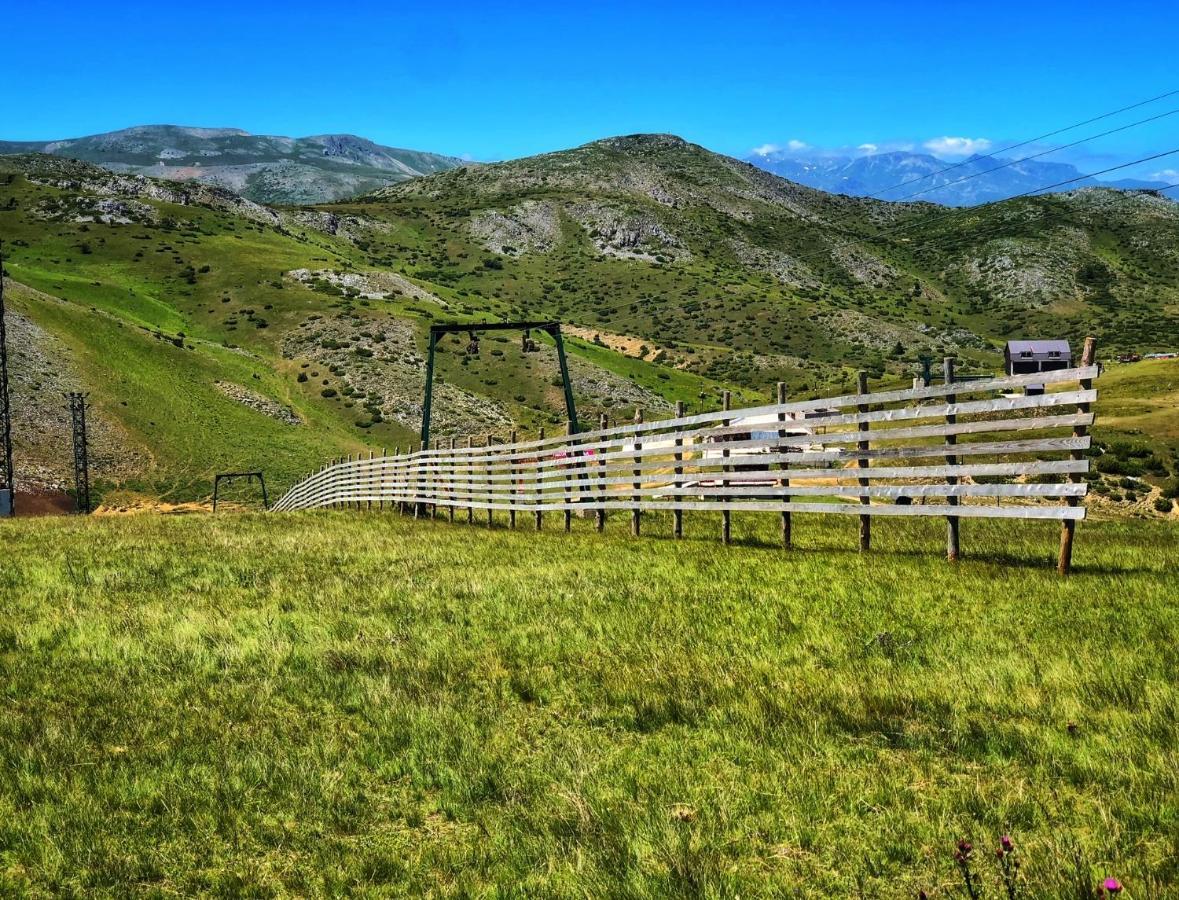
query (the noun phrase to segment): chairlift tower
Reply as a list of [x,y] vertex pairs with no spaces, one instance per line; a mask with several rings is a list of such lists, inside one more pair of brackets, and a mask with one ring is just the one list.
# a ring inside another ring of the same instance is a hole
[[83,514],[91,513],[90,485],[89,480],[86,417],[86,394],[79,392],[72,392],[66,395],[69,401],[72,421],[76,500],[78,511]]
[[467,333],[470,338],[468,353],[478,354],[478,334],[482,332],[511,330],[522,331],[522,349],[528,353],[537,346],[531,337],[532,330],[546,332],[554,340],[564,395],[567,419],[576,435],[580,430],[564,346],[560,322],[550,321],[531,321],[434,324],[430,327],[425,389],[422,418],[421,441],[423,447],[428,446],[430,441],[435,352],[439,339],[445,335]]

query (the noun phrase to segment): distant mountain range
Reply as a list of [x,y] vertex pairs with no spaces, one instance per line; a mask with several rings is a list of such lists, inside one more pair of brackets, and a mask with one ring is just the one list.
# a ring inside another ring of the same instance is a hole
[[46,153],[98,164],[113,171],[135,173],[173,180],[193,180],[223,187],[255,201],[272,204],[295,203],[319,203],[354,196],[405,180],[449,169],[464,163],[456,158],[432,153],[387,147],[353,135],[321,135],[299,138],[254,135],[234,128],[204,128],[170,125],[148,125],[68,140],[17,142],[0,141],[0,154]]
[[[1049,185],[1077,178],[1083,174],[1074,165],[1036,160],[1005,165],[1009,160],[996,157],[975,156],[954,165],[931,155],[909,152],[890,152],[856,156],[805,155],[790,151],[751,154],[746,159],[758,167],[793,181],[828,192],[857,196],[871,196],[886,200],[901,200],[919,192],[913,199],[953,206],[967,206],[1004,199]],[[1107,181],[1086,178],[1058,189],[1063,191],[1095,186],[1129,189],[1160,189],[1168,186],[1167,182],[1130,179]]]
[[[403,181],[463,166],[465,161],[451,156],[379,145],[365,138],[343,134],[318,135],[299,138],[256,135],[235,128],[207,128],[171,125],[145,125],[97,135],[54,141],[0,141],[0,155],[39,152],[97,164],[115,172],[139,174],[171,180],[196,181],[226,189],[264,204],[315,204],[359,197]],[[1081,174],[1072,164],[1037,161],[1019,162],[991,172],[1008,161],[999,158],[975,156],[944,170],[952,164],[929,154],[897,152],[835,156],[784,151],[750,154],[745,160],[762,169],[798,183],[832,193],[892,200],[912,199],[952,206],[967,206],[1004,199],[1051,184],[1078,178]],[[1162,189],[1167,182],[1133,179],[1101,181],[1086,177],[1059,190],[1096,186],[1126,189]]]

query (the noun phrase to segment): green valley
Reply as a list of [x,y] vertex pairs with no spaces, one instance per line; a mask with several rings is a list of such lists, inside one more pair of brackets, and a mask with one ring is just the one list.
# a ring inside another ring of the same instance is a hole
[[[583,419],[667,416],[678,399],[692,409],[714,409],[727,388],[738,406],[767,398],[775,381],[786,381],[791,396],[812,397],[848,389],[862,367],[876,384],[907,384],[919,354],[956,355],[964,373],[995,371],[1008,336],[1097,336],[1103,356],[1179,346],[1179,206],[1153,194],[1094,189],[957,210],[823,194],[667,135],[637,135],[503,164],[460,167],[326,206],[271,208],[208,184],[155,181],[53,156],[0,156],[0,234],[5,239],[8,299],[23,338],[15,356],[17,413],[50,425],[17,431],[19,469],[39,484],[63,484],[68,468],[60,390],[85,388],[107,441],[96,463],[99,492],[184,500],[205,497],[212,471],[263,467],[279,489],[332,456],[413,445],[420,421],[426,333],[431,322],[553,318],[567,324],[574,389]],[[488,335],[474,354],[456,337],[440,346],[435,414],[438,435],[458,437],[564,427],[554,348],[544,340],[530,353],[515,336]],[[1144,474],[1157,486],[1174,474],[1175,427],[1167,409],[1100,438],[1153,456]]]

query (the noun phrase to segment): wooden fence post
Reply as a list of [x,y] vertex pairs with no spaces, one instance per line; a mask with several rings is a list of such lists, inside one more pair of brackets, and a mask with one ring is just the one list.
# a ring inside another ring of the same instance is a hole
[[370,449],[368,459],[370,463],[367,482],[368,482],[370,498],[367,501],[367,509],[371,511],[373,505],[371,497],[375,482],[375,474],[374,467],[371,465],[375,457],[374,451]]
[[[952,515],[947,517],[947,559],[955,563],[960,557],[960,517]],[[955,381],[955,358],[951,356],[943,359],[943,370],[945,385],[952,385]],[[957,438],[956,434],[947,434],[944,439],[948,448],[956,445]],[[957,454],[950,453],[945,456],[945,461],[948,466],[957,465]],[[954,425],[957,420],[956,414],[947,414],[944,419],[947,425]],[[947,496],[947,505],[958,506],[960,501],[956,495]],[[948,405],[956,404],[956,394],[947,394],[944,402]],[[951,475],[946,478],[947,484],[951,486],[958,484],[958,477]]]
[[[866,552],[870,550],[871,538],[871,516],[867,514],[860,514],[860,552]],[[861,420],[858,424],[858,431],[864,435],[857,443],[859,451],[867,451],[871,445],[867,435],[869,428],[869,422]],[[867,385],[867,372],[862,370],[857,373],[857,387],[859,395],[866,395],[868,390]],[[868,468],[869,464],[867,457],[862,457],[857,460],[859,469]],[[871,501],[869,495],[865,494],[860,497],[860,505],[869,506]],[[857,405],[857,412],[866,413],[869,409],[869,404],[861,403]],[[859,486],[866,487],[870,484],[870,480],[866,478],[859,478]]]
[[[394,484],[397,493],[403,493],[400,484],[402,473],[395,470],[394,477]],[[396,509],[399,513],[404,513],[404,505],[402,500],[391,501],[391,508]],[[394,450],[394,458],[400,458],[400,447],[396,446]]]
[[[723,544],[728,545],[731,541],[731,511],[725,508],[722,512],[722,531],[721,538]],[[731,408],[731,393],[728,389],[722,392],[722,409],[728,412]],[[727,445],[732,435],[726,434],[721,437],[723,445],[722,458],[727,458],[731,455]],[[722,491],[729,486],[729,481],[723,478],[721,482],[722,492],[721,500],[722,504],[728,503],[730,498]],[[731,420],[727,417],[722,420],[722,426],[726,428],[731,424]],[[723,472],[729,472],[729,466],[726,464],[721,467]]]
[[383,511],[384,507],[385,477],[384,479],[386,461],[388,457],[387,448],[382,448],[381,453],[382,464],[378,481],[379,485],[379,504],[378,509]]
[[438,514],[438,508],[437,499],[440,492],[439,475],[439,471],[440,467],[437,461],[437,452],[441,445],[441,440],[435,437],[431,450],[432,454],[431,461],[431,475],[430,480],[431,488],[429,492],[433,501],[430,506],[430,515],[431,519],[436,519]]
[[[538,478],[542,473],[542,469],[538,468],[533,471],[537,479],[533,481],[534,499],[538,507],[543,501],[543,492],[542,483]],[[543,512],[538,508],[534,513],[535,531],[541,531],[543,524]],[[542,426],[539,430],[539,440],[543,441],[545,437],[545,430]],[[539,454],[544,452],[545,447],[540,447],[537,452]]]
[[[607,494],[606,476],[606,463],[605,458],[606,448],[600,448],[596,451],[598,455],[599,487],[599,502],[605,503]],[[596,512],[596,530],[600,533],[604,531],[606,516],[605,508],[599,508]],[[608,419],[606,413],[601,413],[599,417],[599,430],[603,432],[608,429]]]
[[[573,437],[575,430],[572,421],[567,421],[566,426],[567,443],[565,453],[565,473],[561,479],[567,482],[573,480],[568,476],[572,465],[570,461],[573,450]],[[572,485],[566,484],[565,489],[564,529],[567,534],[571,531],[572,513]]]
[[424,499],[425,491],[425,464],[424,455],[428,450],[428,442],[420,442],[420,455],[415,467],[414,518],[425,517],[426,507]]
[[516,481],[516,466],[515,445],[517,442],[517,431],[514,429],[510,431],[509,438],[510,447],[509,470],[510,497],[509,524],[510,529],[515,529],[516,525],[516,510],[515,510],[517,486]]
[[[640,491],[642,486],[641,477],[641,454],[642,444],[637,433],[634,433],[634,455],[633,459],[635,467],[632,471],[633,478],[632,487],[635,492],[631,501],[637,504],[641,501]],[[632,509],[631,524],[632,535],[639,536],[641,532],[641,511],[637,505]],[[643,424],[643,412],[641,408],[636,407],[633,421],[635,425]]]
[[451,502],[448,506],[448,519],[449,523],[453,524],[455,517],[455,512],[456,490],[455,483],[458,478],[457,456],[454,452],[456,447],[456,439],[452,436],[448,439],[449,460],[448,465],[449,485],[448,494]]
[[[792,545],[792,528],[791,513],[784,510],[781,514],[781,536],[784,549],[790,549]],[[775,400],[778,405],[784,405],[786,401],[786,382],[777,382]],[[779,480],[779,486],[783,488],[788,487],[790,483],[788,478],[784,477]],[[786,412],[779,412],[777,418],[779,422],[786,422]],[[787,447],[781,443],[778,448],[778,453],[784,455],[787,451]],[[783,428],[779,433],[779,440],[785,440],[786,432]],[[783,461],[780,465],[781,470],[788,470],[789,464]],[[782,498],[784,502],[790,502],[790,497],[784,494]]]
[[487,509],[487,526],[490,530],[493,526],[493,510],[490,504],[494,501],[490,492],[491,490],[492,461],[490,451],[493,445],[493,436],[490,434],[486,434],[486,447],[489,452],[485,455],[486,481],[487,501],[489,505]]
[[[1067,575],[1071,572],[1072,550],[1077,520],[1067,519],[1062,521],[1062,525],[1058,566],[1058,572],[1062,575]],[[1089,336],[1085,340],[1080,367],[1089,367],[1095,363],[1095,337]],[[1073,437],[1084,437],[1087,433],[1087,426],[1077,425],[1073,431]],[[1080,388],[1085,391],[1092,389],[1092,379],[1084,378],[1079,381]],[[1081,461],[1084,455],[1082,450],[1073,450],[1070,455],[1072,460]],[[1088,403],[1079,403],[1076,410],[1080,414],[1088,413],[1090,408]],[[1082,479],[1080,473],[1069,473],[1069,483],[1079,483]],[[1074,507],[1078,505],[1078,499],[1074,497],[1067,497],[1067,506]]]
[[[683,502],[684,496],[679,492],[683,485],[683,443],[681,426],[676,425],[675,458],[676,463],[674,485],[676,491],[672,496],[677,503]],[[673,510],[673,537],[678,540],[683,538],[683,510],[678,508]],[[675,417],[679,419],[685,416],[685,402],[681,400],[676,402],[675,411]]]
[[[467,457],[467,480],[468,484],[466,489],[467,497],[467,518],[468,524],[473,524],[474,520],[474,459],[472,454],[468,452]],[[473,437],[468,435],[467,442],[467,449],[470,451],[473,447]]]

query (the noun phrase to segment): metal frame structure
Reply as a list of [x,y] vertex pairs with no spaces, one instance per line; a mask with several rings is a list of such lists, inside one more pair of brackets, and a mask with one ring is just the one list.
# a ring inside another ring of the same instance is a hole
[[79,392],[71,392],[65,395],[68,399],[72,422],[75,480],[75,494],[78,511],[83,514],[90,514],[91,505],[88,463],[88,448],[86,418],[86,394]]
[[423,446],[429,446],[435,352],[439,338],[445,334],[486,332],[493,331],[515,330],[524,331],[526,342],[528,333],[534,330],[546,332],[553,338],[556,346],[568,421],[574,434],[580,431],[561,331],[561,323],[554,321],[519,321],[498,323],[449,323],[432,325],[430,329],[425,391],[422,420],[421,441]]
[[215,515],[217,509],[220,484],[223,480],[227,481],[244,478],[248,481],[254,478],[258,479],[261,487],[264,509],[269,510],[268,496],[263,471],[250,471],[249,472],[215,473],[212,510]]
[[0,497],[6,498],[7,503],[0,503],[0,515],[15,516],[15,494],[10,393],[8,374],[7,345],[3,276],[3,247],[0,241],[0,450],[2,454],[0,461]]

